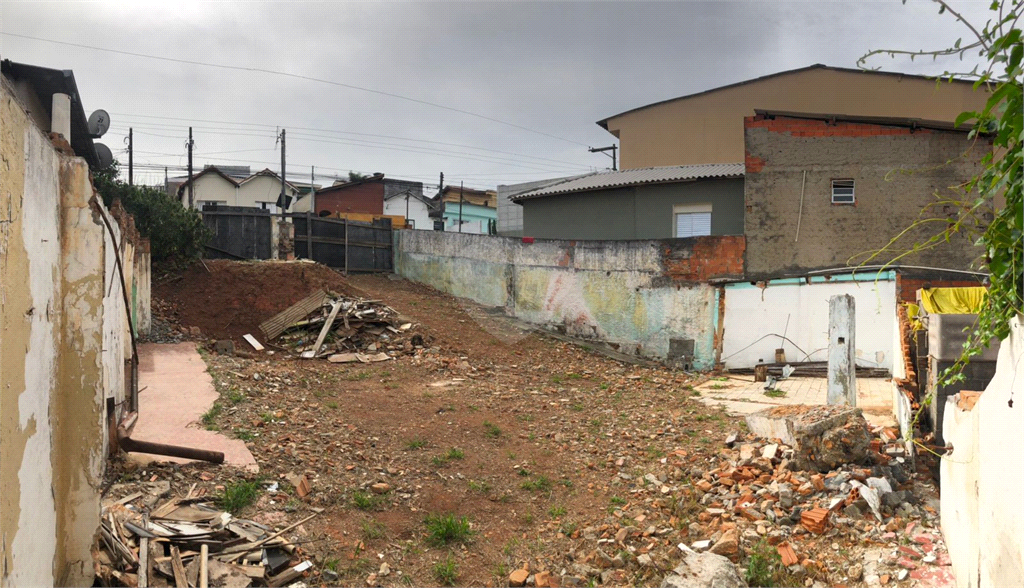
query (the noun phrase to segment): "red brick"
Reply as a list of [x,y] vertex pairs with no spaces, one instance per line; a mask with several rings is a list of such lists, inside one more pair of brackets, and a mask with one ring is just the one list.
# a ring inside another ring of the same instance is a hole
[[826,509],[822,508],[816,508],[801,513],[801,524],[809,531],[815,534],[821,534],[825,532],[830,512]]

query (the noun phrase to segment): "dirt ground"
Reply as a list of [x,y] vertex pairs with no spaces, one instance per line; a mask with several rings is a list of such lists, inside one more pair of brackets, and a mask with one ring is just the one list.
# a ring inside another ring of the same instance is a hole
[[198,328],[204,337],[214,339],[232,339],[241,344],[243,334],[250,333],[259,334],[258,325],[278,312],[306,297],[318,288],[339,293],[347,293],[345,280],[340,274],[320,264],[299,262],[282,263],[273,261],[241,262],[222,260],[205,260],[180,273],[155,277],[153,281],[154,314],[173,323]]
[[[319,287],[380,300],[412,320],[427,344],[413,353],[379,364],[339,364],[294,358],[282,352],[241,357],[203,353],[222,398],[197,426],[220,429],[246,441],[260,466],[261,496],[239,515],[279,527],[316,511],[322,514],[299,528],[300,553],[313,558],[316,570],[305,581],[311,585],[435,586],[444,584],[506,586],[513,570],[550,571],[562,585],[657,586],[681,559],[677,543],[718,538],[743,521],[710,520],[694,483],[738,453],[722,446],[730,432],[744,433],[745,423],[695,399],[695,375],[662,367],[621,363],[584,346],[552,339],[467,302],[393,276],[370,275],[345,278],[325,268],[306,264],[209,262],[157,285],[155,305],[179,331],[198,326],[204,340],[230,336],[242,350],[241,334],[259,332],[256,325]],[[172,478],[177,486],[217,494],[246,476],[208,465],[136,468],[122,463],[113,473],[122,482]],[[840,548],[823,538],[824,554],[804,553],[798,574],[785,577],[798,584],[855,585],[846,574],[849,561],[858,559],[859,526]],[[467,518],[471,534],[444,545],[431,540],[427,517],[449,514]],[[301,498],[290,480],[305,475],[312,491]],[[732,558],[742,568],[750,566],[751,553],[742,546]],[[749,546],[760,538],[753,528],[744,531],[742,545]]]

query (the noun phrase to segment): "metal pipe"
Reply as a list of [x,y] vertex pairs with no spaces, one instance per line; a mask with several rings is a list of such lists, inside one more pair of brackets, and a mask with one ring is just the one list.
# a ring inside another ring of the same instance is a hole
[[794,242],[798,242],[801,224],[802,216],[802,212],[804,201],[805,190],[806,180],[806,170],[804,170],[803,175],[799,208],[798,216],[798,220],[797,224],[795,237]]
[[132,439],[124,427],[117,427],[117,433],[118,445],[126,452],[143,453],[197,460],[220,464],[224,462],[225,456],[223,452],[213,451],[187,447],[170,445]]

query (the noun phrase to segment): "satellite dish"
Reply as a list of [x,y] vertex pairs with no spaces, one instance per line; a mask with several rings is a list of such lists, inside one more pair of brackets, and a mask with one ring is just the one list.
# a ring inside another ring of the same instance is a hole
[[104,110],[98,109],[91,114],[88,120],[88,131],[92,138],[102,137],[107,131],[110,125],[110,118],[108,113]]
[[94,146],[98,161],[98,169],[107,169],[113,162],[113,156],[111,150],[105,145],[101,143],[94,143]]

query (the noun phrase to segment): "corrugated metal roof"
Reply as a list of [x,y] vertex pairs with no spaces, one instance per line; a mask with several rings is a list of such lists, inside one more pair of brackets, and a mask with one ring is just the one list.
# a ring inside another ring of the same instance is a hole
[[712,164],[655,167],[618,171],[602,172],[567,180],[563,182],[535,190],[522,193],[511,198],[515,201],[575,192],[654,183],[664,183],[711,178],[740,177],[744,175],[744,163]]

